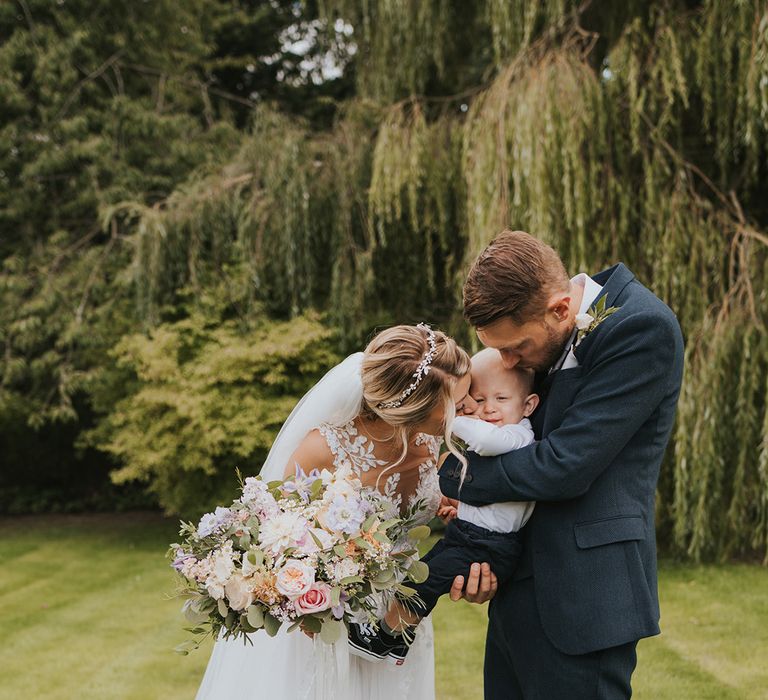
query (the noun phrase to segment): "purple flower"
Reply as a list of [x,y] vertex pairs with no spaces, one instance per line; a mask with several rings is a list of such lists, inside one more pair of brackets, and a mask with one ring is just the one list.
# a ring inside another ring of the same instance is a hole
[[294,492],[298,494],[304,502],[310,501],[311,488],[315,481],[321,478],[320,473],[317,469],[313,469],[308,475],[304,472],[297,462],[295,465],[295,475],[293,480],[286,481],[283,486],[284,491],[290,493]]
[[195,559],[194,555],[187,553],[180,549],[175,552],[176,557],[171,565],[176,571],[180,571],[183,567],[184,562],[189,559]]

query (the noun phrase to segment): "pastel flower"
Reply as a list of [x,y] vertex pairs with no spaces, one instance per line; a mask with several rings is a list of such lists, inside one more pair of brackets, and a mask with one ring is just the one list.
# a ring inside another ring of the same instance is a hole
[[315,582],[310,586],[308,590],[295,601],[295,608],[297,613],[302,614],[308,614],[325,611],[331,607],[331,589],[329,585],[323,582]]
[[175,558],[171,566],[177,571],[181,572],[184,568],[186,563],[190,560],[190,565],[195,562],[196,562],[196,558],[192,554],[184,552],[181,548],[175,551]]
[[[296,545],[298,553],[305,555],[310,555],[322,550],[330,549],[336,541],[334,537],[326,531],[320,528],[309,528],[301,539]],[[318,541],[320,544],[318,547]]]
[[205,584],[206,589],[210,596],[216,600],[224,599],[224,585],[214,577],[212,576],[208,578]]
[[243,610],[253,603],[254,597],[253,593],[249,588],[248,584],[241,573],[235,572],[229,579],[224,587],[227,598],[232,609],[236,611]]
[[259,542],[262,548],[266,549],[274,555],[278,555],[287,548],[296,546],[305,536],[309,527],[308,521],[299,513],[289,511],[277,515],[262,522],[259,534]]
[[334,580],[338,582],[348,577],[357,575],[360,570],[360,565],[352,560],[350,559],[343,559],[334,566],[333,575]]
[[333,531],[340,532],[351,535],[357,533],[365,519],[366,512],[361,501],[357,498],[353,497],[337,496],[328,506],[322,516],[323,524]]
[[255,477],[246,478],[241,499],[241,502],[257,513],[261,517],[271,517],[277,514],[280,510],[274,497],[269,491],[267,485],[262,479]]
[[198,525],[197,533],[199,537],[205,537],[211,534],[217,528],[217,516],[213,513],[206,513],[201,518]]
[[223,584],[228,580],[235,568],[233,560],[232,543],[228,541],[223,547],[214,554],[212,564],[212,574]]
[[593,322],[595,320],[593,316],[588,313],[581,313],[576,315],[575,320],[576,326],[578,330],[584,330],[588,329]]
[[313,567],[299,560],[293,559],[288,559],[277,573],[276,578],[275,585],[278,591],[289,598],[294,600],[307,592],[314,581],[314,571]]
[[304,472],[298,463],[295,466],[295,474],[293,479],[285,482],[282,488],[284,492],[291,493],[296,493],[301,497],[304,502],[308,502],[310,499],[312,485],[321,478],[320,473],[317,469],[313,469],[308,475]]

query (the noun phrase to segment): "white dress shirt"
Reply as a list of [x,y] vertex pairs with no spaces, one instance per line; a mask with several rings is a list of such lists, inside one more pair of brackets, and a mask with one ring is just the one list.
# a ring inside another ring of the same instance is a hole
[[[590,276],[585,273],[581,273],[571,279],[571,283],[577,285],[584,287],[582,299],[579,309],[578,314],[586,313],[602,291],[603,287],[595,282]],[[574,329],[574,333],[569,341],[563,354],[550,370],[550,374],[560,369],[566,369],[578,367],[579,363],[573,351],[573,341],[577,332]]]
[[[459,416],[454,421],[450,430],[467,444],[468,448],[482,456],[494,456],[512,451],[530,444],[535,440],[531,424],[528,419],[523,419],[520,423],[497,426],[485,421]],[[534,508],[535,502],[505,502],[476,507],[459,501],[457,518],[496,532],[515,532],[521,529],[530,517]]]

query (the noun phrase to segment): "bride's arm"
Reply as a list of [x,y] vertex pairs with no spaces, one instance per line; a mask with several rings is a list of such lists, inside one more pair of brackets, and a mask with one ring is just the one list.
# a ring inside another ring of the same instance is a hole
[[327,469],[331,471],[335,470],[333,455],[325,439],[318,429],[313,429],[305,437],[291,456],[284,470],[283,478],[294,475],[297,463],[307,475],[313,469]]

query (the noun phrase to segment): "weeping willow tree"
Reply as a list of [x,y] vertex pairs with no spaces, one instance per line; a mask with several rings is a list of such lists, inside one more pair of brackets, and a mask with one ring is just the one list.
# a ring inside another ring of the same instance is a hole
[[137,320],[148,330],[158,327],[180,303],[204,299],[214,289],[242,319],[264,315],[287,322],[315,309],[339,333],[341,351],[359,347],[375,327],[396,322],[433,321],[469,344],[475,342],[461,318],[461,284],[472,257],[503,227],[525,228],[557,248],[571,271],[596,271],[621,259],[677,313],[686,337],[685,377],[675,433],[659,483],[658,518],[661,540],[679,554],[695,559],[768,554],[768,348],[765,303],[768,274],[768,198],[765,191],[768,112],[768,3],[764,0],[672,0],[646,1],[497,0],[461,4],[443,0],[324,0],[315,4],[317,28],[352,27],[354,94],[337,103],[333,125],[321,128],[265,104],[253,110],[251,124],[224,157],[197,168],[168,197],[111,199],[100,207],[100,225],[113,235],[122,258],[114,278],[131,292]]

